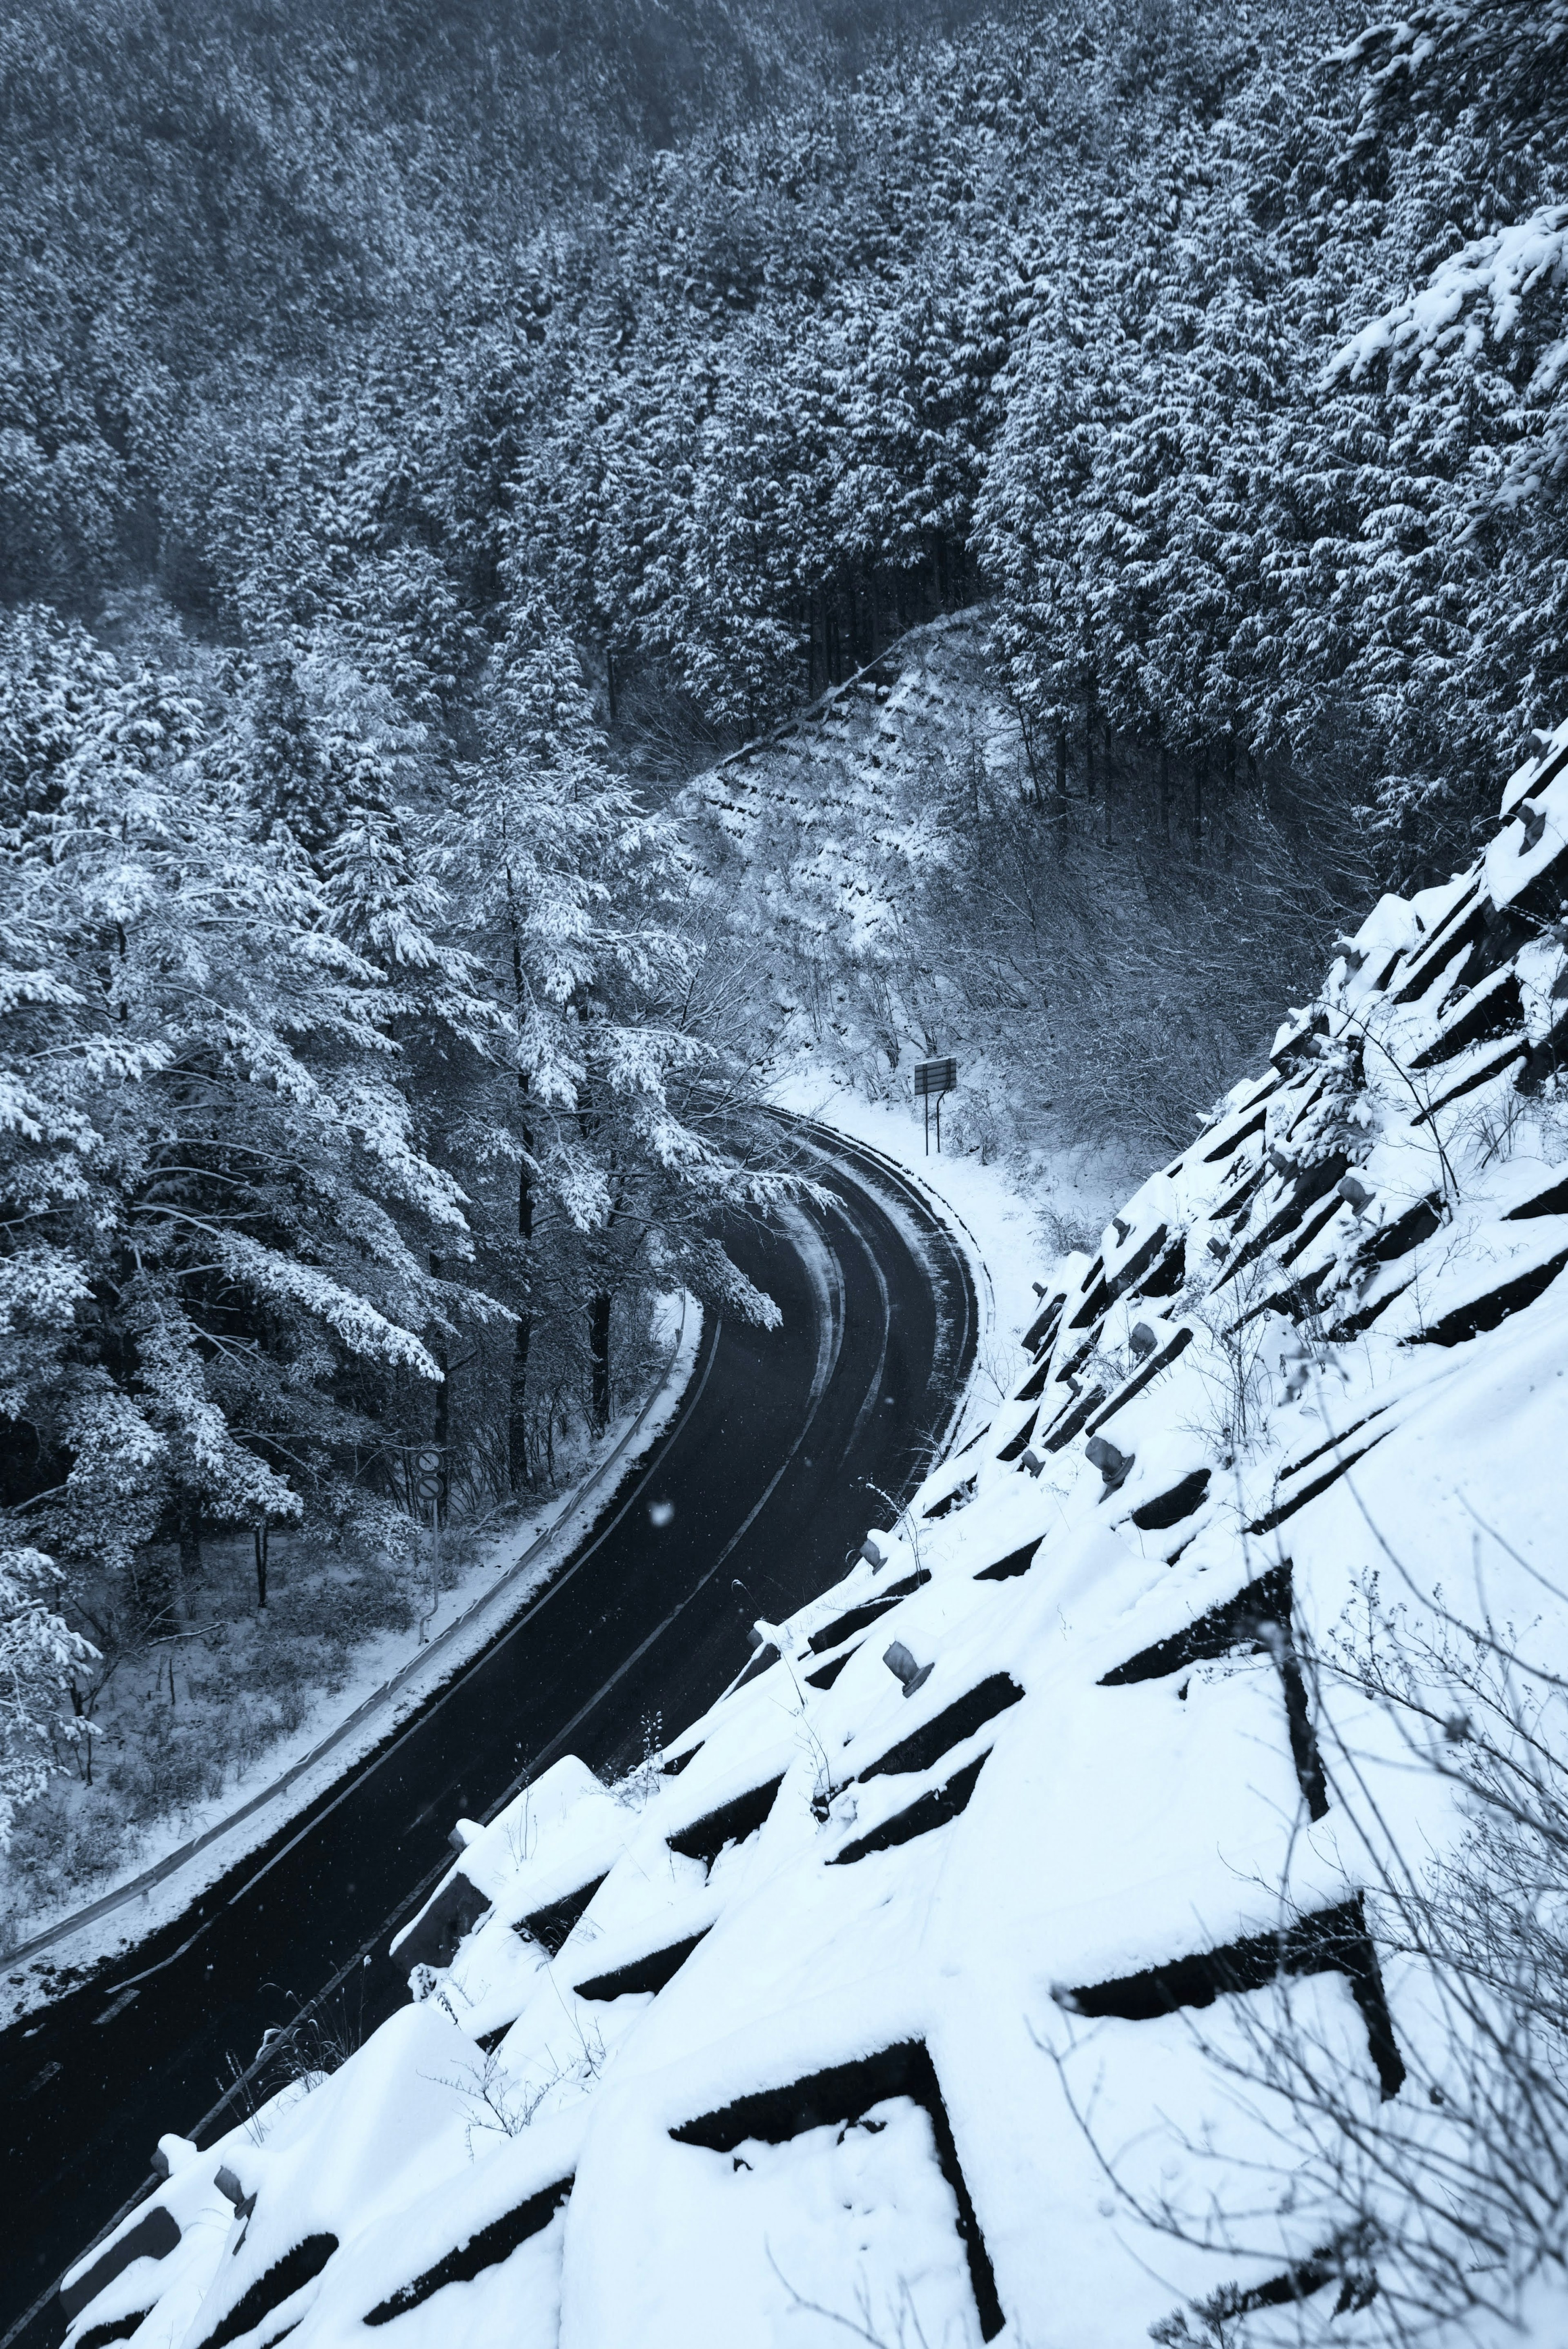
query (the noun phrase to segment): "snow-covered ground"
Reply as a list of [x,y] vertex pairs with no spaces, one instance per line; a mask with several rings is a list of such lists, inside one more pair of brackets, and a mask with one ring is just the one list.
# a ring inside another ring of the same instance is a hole
[[668,1426],[689,1381],[700,1345],[702,1308],[687,1296],[662,1299],[655,1341],[666,1351],[666,1368],[639,1408],[625,1411],[588,1450],[562,1492],[508,1521],[502,1532],[475,1544],[449,1587],[430,1593],[413,1629],[377,1633],[351,1651],[346,1685],[315,1698],[294,1732],[273,1742],[250,1768],[234,1773],[219,1795],[160,1822],[139,1837],[131,1860],[105,1881],[90,1900],[66,1899],[25,1919],[0,1982],[0,2024],[33,2009],[94,1965],[130,1949],[166,1922],[315,1800],[492,1640],[566,1559],[618,1481]]
[[[748,1672],[654,1761],[610,1788],[569,1756],[482,1826],[460,1821],[461,1857],[396,1945],[414,1998],[331,2077],[296,2082],[211,2148],[165,2140],[170,2178],[67,2287],[72,2349],[347,2344],[390,2324],[402,2344],[532,2342],[569,2349],[821,2349],[850,2335],[889,2349],[1122,2349],[1140,2339],[1229,2341],[1247,2311],[1284,2336],[1343,2296],[1334,2340],[1372,2341],[1387,2307],[1271,2051],[1306,2048],[1363,2137],[1389,2112],[1439,2139],[1453,2022],[1386,1925],[1403,1871],[1455,1839],[1452,1789],[1362,1676],[1325,1667],[1396,1607],[1408,1653],[1425,1630],[1435,1750],[1454,1735],[1438,1651],[1452,1609],[1531,1629],[1536,1655],[1568,1658],[1560,1495],[1568,1403],[1568,1117],[1556,1069],[1568,1040],[1568,730],[1511,785],[1499,836],[1473,871],[1410,902],[1383,899],[1256,1076],[1047,1281],[1007,1392],[840,1583],[783,1624],[760,1623]],[[971,1191],[957,1206],[1005,1240],[1013,1208]],[[1223,2322],[1190,2333],[1174,2312],[1224,2287]]]

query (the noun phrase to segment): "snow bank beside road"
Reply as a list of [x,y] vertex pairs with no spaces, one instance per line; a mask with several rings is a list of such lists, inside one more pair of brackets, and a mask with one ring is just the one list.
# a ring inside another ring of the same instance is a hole
[[[611,1789],[563,1760],[476,1836],[400,1944],[418,2001],[311,2094],[291,2091],[160,2189],[179,2241],[112,2276],[113,2247],[72,2288],[73,2349],[119,2337],[203,2349],[297,2327],[297,2349],[327,2349],[395,2320],[446,2342],[480,2342],[505,2305],[508,2336],[574,2349],[733,2349],[842,2339],[1119,2349],[1223,2283],[1243,2305],[1348,2298],[1335,2336],[1355,2343],[1377,2319],[1284,2095],[1248,2064],[1282,1999],[1365,2125],[1399,2098],[1430,2118],[1433,2051],[1421,1972],[1381,1937],[1379,1894],[1402,1849],[1440,1850],[1454,1831],[1449,1795],[1358,1687],[1310,1673],[1377,1572],[1398,1578],[1409,1622],[1482,1583],[1492,1619],[1537,1621],[1552,1655],[1568,1656],[1560,1598],[1562,1462],[1568,1428],[1568,739],[1511,788],[1510,820],[1476,869],[1406,906],[1385,900],[1254,1078],[1051,1279],[992,1423],[946,1459],[841,1583],[782,1624],[761,1626],[751,1670],[653,1764]],[[1142,2211],[1246,2212],[1246,2243],[1215,2251],[1140,2222]]]

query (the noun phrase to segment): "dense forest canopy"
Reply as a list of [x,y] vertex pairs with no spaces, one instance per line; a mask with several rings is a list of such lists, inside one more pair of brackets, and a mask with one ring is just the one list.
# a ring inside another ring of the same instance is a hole
[[563,1397],[604,1418],[616,1346],[671,1280],[767,1318],[723,1252],[719,1220],[789,1188],[757,1110],[776,1031],[694,860],[670,788],[927,618],[978,605],[1053,841],[1135,773],[1181,797],[1189,850],[1301,813],[1396,881],[1459,854],[1528,728],[1561,718],[1568,626],[1563,526],[1568,97],[1560,0],[1447,0],[1382,26],[1354,5],[827,0],[201,5],[191,0],[22,0],[0,28],[0,779],[5,1123],[0,1275],[16,1754],[69,1654],[51,1576],[123,1573],[143,1609],[180,1608],[181,1567],[143,1574],[150,1543],[192,1565],[204,1526],[390,1519],[417,1454],[436,1448],[444,1490],[536,1478]]

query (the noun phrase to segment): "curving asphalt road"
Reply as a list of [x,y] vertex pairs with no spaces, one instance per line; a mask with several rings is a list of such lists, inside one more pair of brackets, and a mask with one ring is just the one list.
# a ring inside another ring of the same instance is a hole
[[[965,1257],[916,1190],[872,1152],[793,1121],[835,1206],[729,1235],[734,1257],[783,1308],[783,1328],[769,1334],[713,1314],[678,1418],[544,1594],[387,1744],[146,1946],[0,2039],[0,2106],[7,2119],[0,2188],[6,2246],[0,2282],[0,2341],[49,2349],[62,2335],[54,2280],[146,2186],[156,2137],[170,2127],[209,2142],[280,2084],[279,2057],[257,2058],[264,2033],[294,2022],[296,2044],[355,2044],[407,1994],[387,1942],[451,1860],[445,1838],[456,1815],[492,1816],[516,1785],[571,1749],[603,1772],[624,1768],[709,1705],[747,1661],[745,1629],[754,1616],[782,1617],[836,1578],[870,1524],[885,1521],[929,1467],[975,1354],[977,1308]],[[674,1508],[666,1523],[652,1522],[654,1502]]]

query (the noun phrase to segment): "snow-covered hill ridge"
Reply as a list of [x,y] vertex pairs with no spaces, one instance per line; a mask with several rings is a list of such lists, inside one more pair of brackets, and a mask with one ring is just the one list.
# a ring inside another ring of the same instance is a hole
[[[1117,2349],[1226,2279],[1257,2304],[1318,2290],[1330,2307],[1343,2271],[1320,2198],[1259,2190],[1294,2160],[1291,2111],[1264,2085],[1230,2093],[1213,2054],[1244,2059],[1275,1975],[1366,2107],[1421,2094],[1439,2058],[1424,1978],[1377,1945],[1378,1888],[1401,1840],[1441,1841],[1447,1797],[1357,1689],[1307,1671],[1375,1571],[1418,1605],[1438,1584],[1540,1616],[1560,1543],[1568,1302],[1568,1114],[1557,1067],[1568,1033],[1568,727],[1508,787],[1501,829],[1475,869],[1410,903],[1384,899],[1272,1056],[1041,1299],[1027,1371],[986,1432],[942,1465],[840,1585],[759,1640],[738,1684],[632,1778],[611,1788],[567,1759],[464,1842],[455,1869],[400,1943],[417,1998],[328,2079],[292,2089],[207,2151],[165,2140],[172,2175],[67,2289],[74,2349],[335,2344],[528,2342],[575,2349],[722,2349],[835,2340]],[[1137,2224],[1124,2200],[1208,2209],[1234,2191],[1254,2216],[1246,2255],[1215,2256]]]

